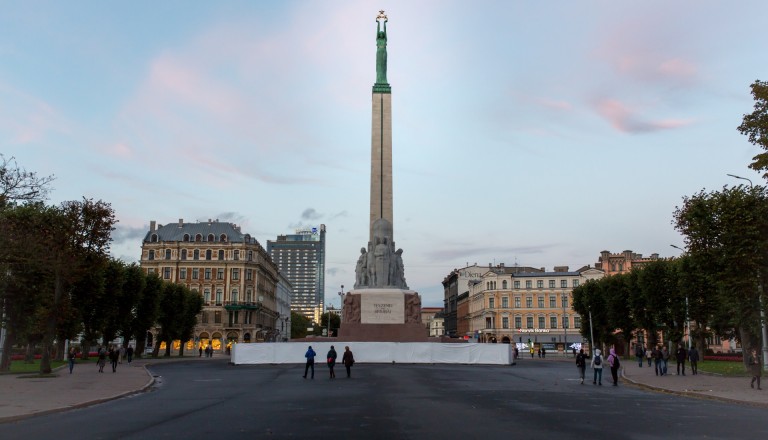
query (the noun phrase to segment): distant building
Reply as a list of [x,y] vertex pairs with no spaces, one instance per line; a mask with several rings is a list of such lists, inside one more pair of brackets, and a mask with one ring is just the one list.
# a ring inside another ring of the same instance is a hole
[[[428,335],[431,336],[442,336],[444,331],[444,325],[443,308],[439,307],[422,307],[421,312],[421,321],[424,325]],[[432,334],[439,329],[440,333]]]
[[545,348],[552,349],[563,344],[582,343],[582,337],[579,332],[581,325],[581,317],[572,310],[572,290],[588,280],[600,278],[605,274],[600,270],[587,266],[575,271],[569,271],[567,266],[555,267],[553,271],[547,272],[540,269],[525,268],[515,271],[508,271],[502,266],[486,272],[481,281],[475,281],[471,283],[469,292],[468,331],[482,342],[496,342],[505,343],[530,341],[537,344],[544,344]]
[[[203,296],[204,306],[194,331],[194,337],[198,346],[212,345],[217,352],[232,343],[269,341],[274,340],[277,333],[279,316],[277,286],[279,279],[277,267],[265,250],[255,238],[241,232],[240,228],[232,223],[215,221],[186,223],[180,218],[177,223],[157,225],[155,221],[150,221],[150,228],[143,240],[140,265],[148,273],[157,273],[164,281],[182,284]],[[188,341],[187,345],[190,350],[195,348],[195,341]]]
[[645,257],[641,254],[635,253],[630,250],[626,250],[621,253],[611,254],[609,251],[605,250],[600,253],[599,261],[595,264],[595,268],[602,270],[607,275],[611,275],[630,272],[633,267],[639,267],[650,262],[659,260],[659,253],[652,253],[649,257]]
[[318,311],[323,309],[325,302],[325,245],[326,227],[322,223],[319,228],[298,229],[292,235],[279,235],[275,241],[267,240],[267,251],[279,269],[293,287],[291,302],[291,310],[300,314],[315,322],[319,315]]
[[281,273],[278,273],[279,279],[277,286],[277,302],[278,322],[275,341],[288,342],[291,338],[291,328],[290,324],[291,310],[291,302],[293,289],[289,280]]

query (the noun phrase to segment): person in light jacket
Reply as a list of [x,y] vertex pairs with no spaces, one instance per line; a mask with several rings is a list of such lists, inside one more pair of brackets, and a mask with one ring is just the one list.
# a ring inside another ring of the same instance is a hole
[[601,386],[603,364],[604,360],[601,355],[601,349],[595,349],[595,352],[591,362],[590,366],[593,370],[593,384],[597,384]]

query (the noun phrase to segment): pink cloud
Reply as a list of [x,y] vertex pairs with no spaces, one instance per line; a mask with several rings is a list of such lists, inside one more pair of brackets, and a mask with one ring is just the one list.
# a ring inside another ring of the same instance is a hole
[[622,132],[629,133],[641,133],[672,129],[683,127],[691,124],[693,120],[674,119],[646,120],[637,114],[638,112],[629,108],[617,100],[609,99],[605,99],[596,103],[596,109],[597,113],[604,118],[616,129]]
[[0,130],[9,134],[8,140],[13,143],[20,144],[29,144],[42,140],[50,133],[70,133],[70,125],[53,106],[43,100],[7,85],[0,83]]

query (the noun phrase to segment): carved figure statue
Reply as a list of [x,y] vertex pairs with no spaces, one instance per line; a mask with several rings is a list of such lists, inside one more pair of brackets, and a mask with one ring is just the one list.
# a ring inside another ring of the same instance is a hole
[[369,287],[374,287],[376,284],[375,263],[375,259],[373,250],[373,246],[371,242],[369,242],[368,247],[366,267],[367,275],[367,281],[366,285]]
[[[377,84],[386,84],[388,83],[386,75],[387,71],[387,52],[386,48],[387,44],[387,37],[386,28],[387,18],[383,13],[376,19],[377,25],[377,44],[376,67],[377,72],[376,81]],[[383,32],[382,29],[382,23],[378,20],[383,19]]]
[[418,294],[414,293],[415,294],[407,294],[405,298],[405,319],[406,323],[421,323],[421,302],[420,298]]
[[356,280],[354,288],[359,288],[359,287],[368,285],[367,276],[368,278],[367,263],[368,258],[365,248],[361,248],[361,254],[358,259],[356,266]]
[[344,298],[343,302],[342,317],[342,322],[352,322],[353,317],[354,297],[349,293],[347,293]]
[[405,280],[404,271],[404,266],[402,258],[403,249],[401,248],[395,252],[395,262],[394,266],[396,266],[396,278],[395,278],[397,285],[401,288],[407,289],[407,285]]
[[360,295],[352,295],[352,312],[349,318],[348,322],[357,323],[361,323],[361,300]]
[[375,287],[385,287],[390,285],[389,280],[389,270],[391,258],[391,250],[389,244],[389,237],[376,238],[377,243],[374,249],[376,280]]

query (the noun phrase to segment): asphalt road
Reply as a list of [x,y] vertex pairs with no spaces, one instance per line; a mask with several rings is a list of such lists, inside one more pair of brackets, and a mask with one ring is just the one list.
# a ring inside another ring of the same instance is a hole
[[145,439],[174,438],[193,439],[286,438],[447,439],[462,438],[584,439],[761,438],[768,437],[768,409],[661,394],[625,386],[611,387],[606,379],[602,387],[578,383],[575,366],[560,362],[525,362],[516,366],[376,365],[355,364],[352,379],[346,379],[343,367],[337,369],[337,379],[329,380],[326,366],[318,366],[314,380],[302,379],[303,366],[232,366],[222,362],[177,362],[151,368],[158,381],[151,391],[82,409],[47,415],[0,425],[0,439],[52,439]]

